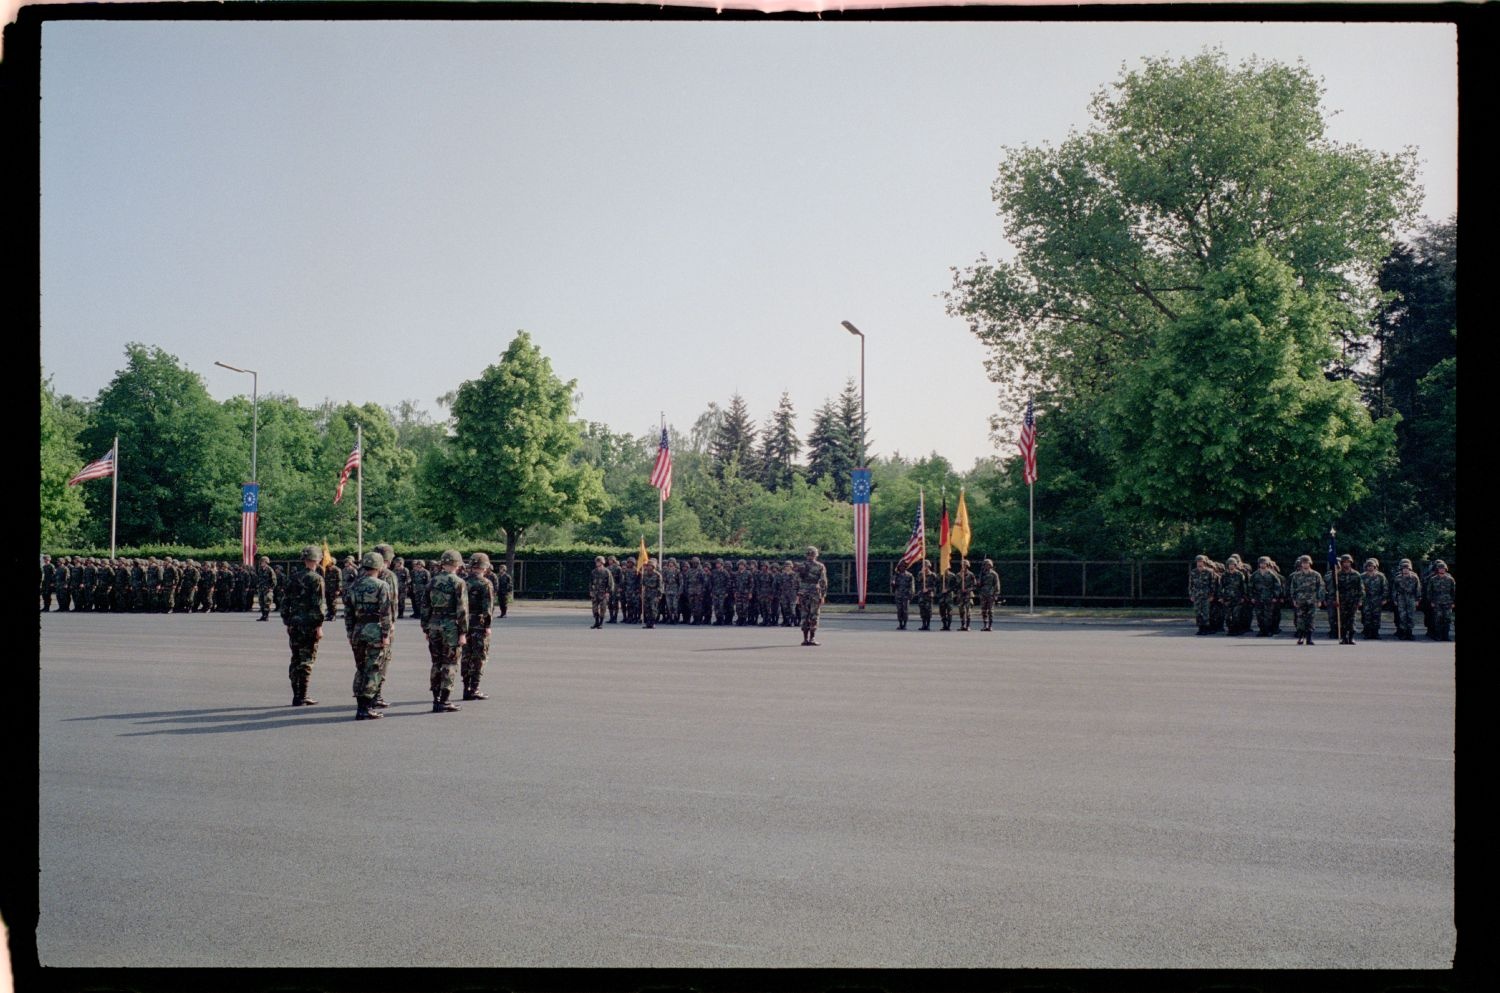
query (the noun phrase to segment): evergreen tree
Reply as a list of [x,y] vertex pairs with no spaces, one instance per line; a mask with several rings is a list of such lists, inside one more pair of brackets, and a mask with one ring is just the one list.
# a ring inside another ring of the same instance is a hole
[[726,468],[731,461],[736,462],[740,478],[753,478],[757,475],[755,445],[756,429],[748,413],[748,407],[743,397],[736,392],[731,398],[729,407],[725,410],[710,444],[710,453],[715,474],[723,479]]
[[796,459],[801,449],[801,443],[795,432],[795,412],[788,394],[784,392],[777,408],[770,416],[761,434],[762,444],[759,458],[762,484],[768,491],[775,492],[789,488],[796,473]]

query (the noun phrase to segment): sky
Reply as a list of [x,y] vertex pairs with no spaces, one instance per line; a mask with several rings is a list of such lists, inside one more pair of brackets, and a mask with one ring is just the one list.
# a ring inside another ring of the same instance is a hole
[[860,341],[840,326],[848,320],[864,332],[868,432],[874,454],[943,455],[963,470],[982,457],[1014,454],[1015,423],[988,428],[998,404],[981,343],[943,309],[952,269],[1009,253],[989,194],[1004,147],[1055,143],[1089,126],[1088,99],[1146,57],[1188,57],[1214,46],[1240,59],[1302,60],[1324,83],[1329,138],[1384,151],[1418,148],[1425,215],[1438,220],[1457,212],[1457,32],[1448,24],[676,22],[497,21],[160,22],[51,21],[42,28],[40,356],[58,392],[92,399],[123,365],[126,342],[160,346],[200,375],[216,400],[250,392],[250,377],[215,367],[215,360],[257,371],[260,392],[392,406],[406,399],[441,420],[437,398],[480,374],[523,328],[581,397],[575,414],[637,435],[652,432],[660,416],[684,434],[707,405],[740,393],[759,424],[789,392],[805,439],[815,409],[860,375]]

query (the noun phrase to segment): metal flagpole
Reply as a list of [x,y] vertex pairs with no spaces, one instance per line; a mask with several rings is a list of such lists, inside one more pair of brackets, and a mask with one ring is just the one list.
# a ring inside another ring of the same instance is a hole
[[357,554],[362,562],[363,557],[362,544],[362,528],[363,524],[362,511],[362,475],[364,456],[362,442],[362,424],[357,424],[357,447],[361,456],[357,468],[358,472],[357,479]]
[[1029,604],[1028,614],[1034,615],[1035,582],[1036,577],[1034,555],[1034,483],[1028,487],[1029,493]]
[[120,466],[118,443],[118,436],[115,436],[113,453],[112,494],[111,523],[111,560],[116,557],[117,501]]
[[[661,487],[658,488],[659,502],[659,524],[658,547],[658,562],[664,561],[664,493]],[[665,433],[664,410],[661,413],[661,429]]]

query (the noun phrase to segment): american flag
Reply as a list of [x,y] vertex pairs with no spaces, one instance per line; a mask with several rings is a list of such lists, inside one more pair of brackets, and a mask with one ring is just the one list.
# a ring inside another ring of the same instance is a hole
[[1036,458],[1036,432],[1033,400],[1029,399],[1018,444],[1019,449],[1024,459],[1024,470],[1023,477],[1026,485],[1032,485],[1037,481]]
[[919,505],[907,547],[901,561],[909,567],[925,559],[925,528],[924,495],[919,489]]
[[115,450],[113,446],[102,457],[86,465],[65,484],[71,486],[86,481],[110,476],[114,474],[115,464]]
[[672,463],[667,429],[663,426],[661,430],[658,455],[650,477],[651,485],[659,489],[663,500],[668,499],[670,495],[672,482]]
[[353,470],[361,466],[361,453],[358,443],[353,449],[347,459],[340,478],[333,503],[337,505],[341,500],[347,480]]
[[856,571],[860,607],[865,606],[867,586],[870,515],[871,475],[869,468],[859,468],[852,471],[852,501],[854,512]]

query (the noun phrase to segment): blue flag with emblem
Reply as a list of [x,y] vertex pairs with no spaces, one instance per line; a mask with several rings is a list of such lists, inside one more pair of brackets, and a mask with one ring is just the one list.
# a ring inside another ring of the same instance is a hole
[[256,540],[259,500],[259,483],[242,484],[242,564],[251,565],[255,562]]
[[856,577],[860,608],[865,606],[867,588],[867,567],[870,525],[871,471],[867,468],[852,469],[851,501],[854,508]]

